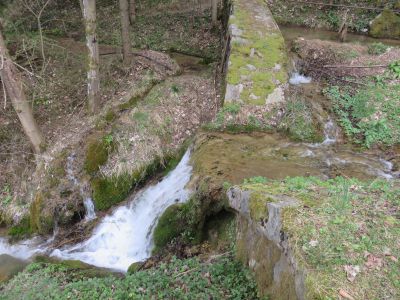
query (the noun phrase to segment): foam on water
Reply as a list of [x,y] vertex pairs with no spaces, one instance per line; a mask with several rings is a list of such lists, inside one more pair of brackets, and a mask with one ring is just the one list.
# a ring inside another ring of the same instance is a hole
[[192,168],[189,164],[190,155],[188,151],[184,156],[178,166],[167,176],[163,180],[156,184],[148,187],[139,193],[125,205],[120,207],[113,211],[111,215],[105,217],[94,231],[92,236],[86,241],[65,249],[56,249],[50,255],[63,259],[70,259],[79,260],[100,267],[110,268],[121,271],[126,271],[130,265],[134,262],[142,261],[150,256],[153,245],[152,239],[154,228],[159,218],[167,207],[175,203],[187,201],[190,193],[185,187],[189,181],[192,173]]
[[297,72],[293,72],[295,73],[292,73],[290,78],[289,81],[290,84],[295,85],[306,84],[311,83],[312,79],[311,77],[308,77],[301,74]]
[[33,256],[34,254],[42,252],[41,247],[37,247],[38,245],[37,240],[35,239],[26,240],[18,243],[13,244],[9,244],[7,239],[2,237],[0,237],[0,254],[5,254],[21,259],[26,260]]

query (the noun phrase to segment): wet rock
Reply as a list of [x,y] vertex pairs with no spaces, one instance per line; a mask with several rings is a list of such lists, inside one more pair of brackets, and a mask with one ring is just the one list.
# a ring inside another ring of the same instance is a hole
[[6,254],[1,254],[0,257],[0,283],[8,280],[24,269],[28,263],[25,261],[18,259]]

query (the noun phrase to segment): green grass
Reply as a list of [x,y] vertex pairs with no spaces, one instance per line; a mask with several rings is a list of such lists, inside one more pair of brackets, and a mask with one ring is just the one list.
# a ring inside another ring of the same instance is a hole
[[354,92],[334,86],[327,89],[326,94],[331,100],[333,104],[334,110],[338,117],[340,124],[343,128],[347,136],[355,142],[368,148],[377,145],[391,146],[400,143],[400,85],[387,85],[383,84],[361,88]]
[[312,113],[312,108],[304,100],[300,99],[289,99],[286,105],[286,110],[281,122],[279,126],[279,129],[287,133],[290,138],[296,141],[313,142],[320,142],[323,138],[321,132],[320,124],[313,118]]
[[[308,271],[307,282],[308,295],[309,299],[337,299],[339,289],[345,290],[356,299],[397,299],[400,295],[400,265],[398,259],[400,255],[400,223],[398,216],[400,201],[400,188],[397,183],[380,180],[369,182],[362,182],[355,179],[348,179],[340,177],[325,181],[312,177],[295,177],[280,181],[271,180],[264,183],[250,183],[243,185],[244,189],[266,194],[291,196],[303,202],[302,206],[285,210],[283,214],[283,230],[288,236],[297,261]],[[348,281],[345,269],[351,268],[360,269],[353,282]],[[265,197],[267,203],[269,198]]]
[[123,278],[119,278],[111,276],[104,278],[85,278],[80,271],[72,271],[64,266],[39,263],[30,264],[26,270],[15,277],[9,282],[0,287],[2,290],[1,299],[7,300],[22,299],[101,299],[238,299],[258,299],[255,284],[248,271],[238,263],[226,257],[204,262],[194,259],[179,260],[174,258],[168,263],[164,263],[156,268],[136,272]]

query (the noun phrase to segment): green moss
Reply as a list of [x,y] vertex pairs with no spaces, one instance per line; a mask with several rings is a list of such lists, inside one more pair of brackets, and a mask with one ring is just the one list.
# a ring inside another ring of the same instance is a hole
[[126,198],[130,191],[133,185],[133,179],[128,175],[119,176],[108,178],[96,178],[91,181],[91,185],[93,193],[93,198],[96,210],[106,210],[122,201]]
[[185,229],[185,221],[183,216],[184,212],[183,204],[175,204],[167,208],[159,220],[154,232],[154,243],[155,247],[154,252],[157,252],[167,245],[171,240],[179,236]]
[[[262,22],[255,21],[252,15],[239,3],[235,3],[235,16],[230,22],[242,30],[242,37],[246,41],[233,42],[231,47],[229,68],[227,74],[227,84],[236,85],[242,81],[251,82],[250,86],[242,92],[241,99],[246,103],[256,105],[260,105],[265,104],[266,99],[274,90],[278,82],[283,83],[287,80],[287,74],[285,69],[287,64],[287,60],[284,40],[278,29],[272,32],[264,27]],[[259,99],[253,99],[252,95],[256,96]],[[274,68],[279,65],[281,68]]]
[[33,233],[30,225],[29,218],[23,218],[18,225],[12,226],[8,231],[8,235],[14,240],[19,240],[27,238]]
[[129,267],[127,271],[128,274],[133,274],[139,271],[142,267],[143,266],[143,262],[134,262],[136,263],[132,263]]
[[45,204],[44,199],[45,195],[39,191],[36,195],[34,200],[31,204],[30,209],[30,227],[32,232],[36,232],[41,234],[45,234],[50,233],[53,228],[54,222],[54,217],[52,212],[45,211]]
[[84,165],[85,170],[88,174],[93,175],[98,171],[100,166],[101,166],[107,162],[109,153],[114,149],[112,141],[107,140],[105,137],[98,139],[93,139],[88,143],[86,153],[86,157]]
[[391,38],[400,39],[400,16],[388,9],[385,9],[377,18],[373,20],[370,26],[370,35],[374,37],[381,38]]
[[112,122],[116,119],[117,115],[114,111],[110,109],[106,114],[105,116],[105,120],[107,123],[111,123]]

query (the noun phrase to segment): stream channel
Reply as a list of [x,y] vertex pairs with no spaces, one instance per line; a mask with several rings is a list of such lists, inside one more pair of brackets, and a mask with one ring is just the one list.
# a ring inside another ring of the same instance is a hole
[[[65,260],[79,260],[92,265],[111,269],[116,271],[125,272],[133,262],[142,261],[151,256],[153,245],[152,234],[159,218],[168,206],[178,202],[184,202],[191,196],[187,186],[192,175],[191,155],[188,149],[178,166],[159,182],[148,186],[128,197],[126,202],[112,211],[99,222],[89,239],[77,244],[67,246],[61,249],[48,250],[54,236],[45,240],[39,237],[9,245],[6,238],[0,236],[0,277],[18,264],[21,270],[36,254],[43,254]],[[262,143],[263,153],[271,153],[271,159],[264,161],[264,165],[254,165],[254,172],[263,169],[265,173],[274,174],[275,179],[289,176],[310,174],[327,178],[337,175],[332,173],[332,169],[340,169],[342,174],[363,179],[380,177],[388,180],[399,177],[399,172],[393,169],[393,164],[385,159],[384,155],[378,151],[359,152],[351,145],[342,143],[341,133],[333,118],[326,111],[324,104],[327,100],[322,94],[322,88],[310,78],[301,74],[294,69],[290,78],[291,88],[299,89],[302,94],[311,101],[323,124],[324,140],[319,143],[294,143],[283,137],[267,134],[256,143]],[[293,27],[283,27],[282,31],[288,42],[297,37],[328,39],[335,39],[337,33]],[[93,204],[90,198],[82,191],[86,213],[85,222],[96,218]],[[370,43],[378,40],[356,35],[349,35],[349,42]],[[243,147],[239,146],[223,150],[229,152],[242,151]],[[69,179],[79,185],[72,172],[66,172]],[[279,152],[291,153],[278,158],[273,154]],[[242,135],[237,135],[236,143],[242,143],[241,137],[248,139]],[[399,45],[400,42],[381,40],[392,45]],[[304,168],[304,164],[312,166],[312,172]],[[245,164],[245,168],[253,168],[251,162]],[[75,158],[71,155],[68,159],[69,164]],[[194,59],[194,63],[199,67],[199,59]],[[236,162],[228,161],[231,167]],[[175,57],[179,62],[182,57]],[[190,70],[196,72],[195,66]]]

